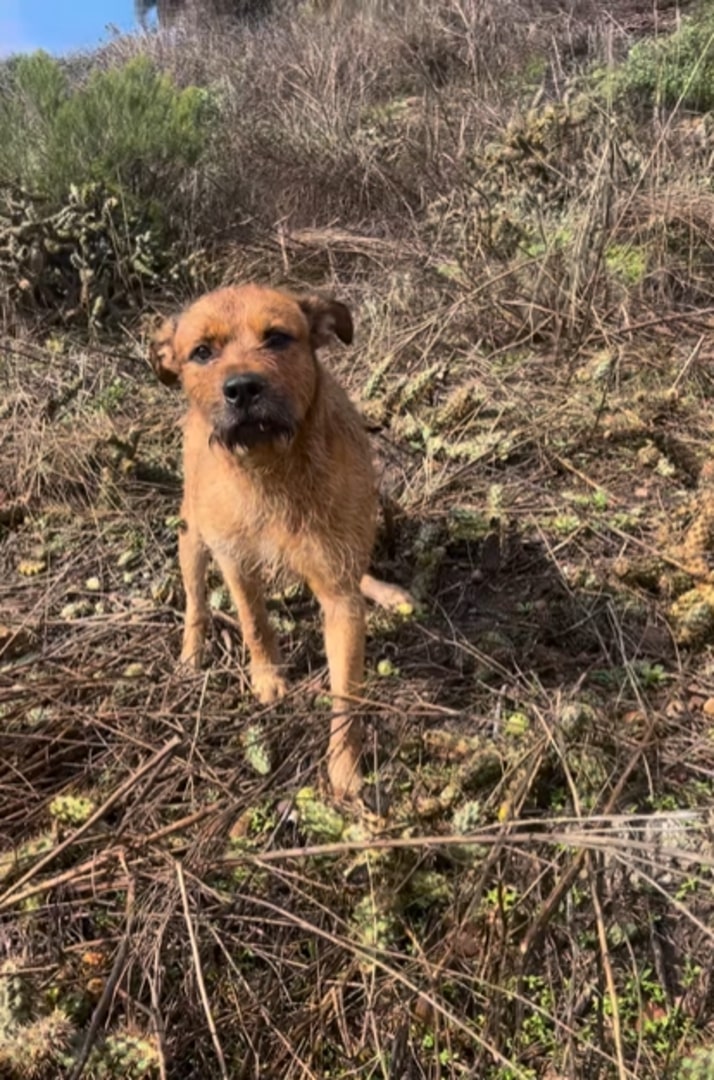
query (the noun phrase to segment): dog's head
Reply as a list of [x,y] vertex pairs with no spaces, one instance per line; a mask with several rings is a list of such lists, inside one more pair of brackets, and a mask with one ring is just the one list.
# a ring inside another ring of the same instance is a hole
[[151,363],[162,382],[169,384],[181,383],[192,407],[199,410],[211,425],[211,440],[239,453],[270,445],[285,446],[292,441],[314,400],[319,378],[315,349],[328,342],[333,334],[346,343],[352,342],[353,328],[349,310],[341,303],[315,295],[299,296],[255,285],[224,288],[205,295],[177,317],[165,320],[154,335],[150,350]]

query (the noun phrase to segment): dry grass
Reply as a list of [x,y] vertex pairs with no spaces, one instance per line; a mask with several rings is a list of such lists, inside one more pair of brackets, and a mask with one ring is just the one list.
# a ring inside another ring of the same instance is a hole
[[[444,2],[429,23],[422,4],[307,11],[292,28],[284,15],[240,33],[241,51],[215,36],[116,42],[108,60],[141,46],[194,82],[220,59],[237,138],[226,154],[242,167],[220,199],[246,218],[217,253],[214,275],[322,284],[350,300],[359,330],[358,348],[326,358],[364,408],[392,510],[377,553],[378,570],[415,590],[424,610],[411,622],[371,613],[367,687],[371,764],[391,802],[381,818],[347,820],[321,799],[325,677],[317,612],[306,594],[295,589],[272,598],[295,689],[277,709],[258,709],[249,696],[239,638],[216,578],[211,664],[196,678],[176,673],[182,599],[176,560],[180,401],[153,383],[134,329],[96,348],[34,337],[5,339],[0,350],[0,710],[0,1075],[321,1078],[679,1078],[712,1075],[712,749],[714,604],[710,565],[714,537],[710,263],[712,231],[708,136],[676,113],[647,126],[601,101],[571,72],[580,50],[622,49],[629,29],[577,5],[568,21],[550,9],[516,8],[508,43],[489,6]],[[531,50],[547,58],[541,101],[518,110],[516,78]],[[681,1064],[700,1045],[698,1073]],[[385,129],[363,118],[378,106]]]
[[380,237],[413,234],[417,216],[438,196],[471,186],[479,148],[500,130],[504,113],[522,98],[524,84],[536,91],[544,78],[549,91],[559,95],[583,54],[616,54],[624,32],[605,7],[581,0],[565,12],[559,3],[518,2],[477,4],[446,0],[436,6],[426,0],[406,4],[399,0],[372,0],[363,4],[304,5],[298,17],[290,2],[270,19],[241,25],[219,24],[213,30],[188,22],[168,35],[117,39],[99,61],[114,66],[137,53],[150,56],[182,85],[210,85],[218,94],[222,117],[210,161],[196,178],[195,199],[184,214],[204,244],[219,228],[223,236],[271,232],[282,222],[291,227],[349,225]]

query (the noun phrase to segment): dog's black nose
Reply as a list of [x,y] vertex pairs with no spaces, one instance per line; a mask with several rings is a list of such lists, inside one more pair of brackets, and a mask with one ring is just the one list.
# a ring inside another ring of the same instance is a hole
[[231,375],[223,384],[223,394],[226,401],[233,406],[240,408],[247,406],[261,395],[265,385],[265,381],[262,376],[252,373]]

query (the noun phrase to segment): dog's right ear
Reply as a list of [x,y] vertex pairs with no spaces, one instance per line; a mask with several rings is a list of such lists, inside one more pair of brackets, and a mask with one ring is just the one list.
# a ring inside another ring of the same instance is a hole
[[296,297],[301,309],[308,319],[313,347],[317,348],[330,343],[333,335],[337,336],[343,343],[351,344],[353,340],[353,323],[350,311],[344,304],[336,300],[316,294],[309,294]]
[[174,347],[174,338],[178,320],[174,317],[168,317],[163,320],[153,333],[149,347],[149,360],[159,380],[166,385],[171,386],[177,385],[179,381],[179,366]]

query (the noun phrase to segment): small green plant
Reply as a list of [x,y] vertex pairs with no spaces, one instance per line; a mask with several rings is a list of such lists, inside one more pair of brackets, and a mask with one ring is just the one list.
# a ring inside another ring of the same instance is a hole
[[592,682],[600,686],[610,689],[622,686],[631,678],[635,680],[640,688],[644,690],[659,689],[672,678],[665,671],[661,664],[652,664],[646,661],[638,661],[629,666],[629,672],[624,667],[616,665],[607,669],[598,669],[591,672],[589,676]]
[[554,1025],[552,1018],[555,1005],[553,991],[541,976],[530,975],[524,977],[524,994],[538,1007],[524,1015],[519,1040],[525,1049],[537,1046],[543,1051],[554,1051],[556,1043]]
[[512,886],[504,886],[498,885],[486,891],[483,898],[482,905],[484,910],[495,909],[507,913],[513,910],[519,899],[519,893],[517,889]]
[[243,734],[243,747],[246,760],[253,770],[262,776],[268,775],[272,767],[270,749],[266,741],[264,732],[260,725],[254,723],[249,725]]
[[552,524],[555,531],[565,537],[569,536],[576,532],[580,526],[580,521],[575,515],[565,514],[561,514],[554,518]]
[[[637,972],[628,976],[618,994],[618,1006],[625,1041],[634,1045],[644,1038],[651,1052],[664,1058],[671,1052],[672,1045],[686,1036],[692,1020],[680,1011],[669,1007],[665,991],[651,968],[645,965]],[[612,1015],[612,1001],[607,994],[602,1002],[605,1015]]]
[[647,268],[646,250],[641,246],[630,244],[625,245],[613,244],[608,247],[605,253],[605,264],[612,275],[620,280],[626,285],[634,286],[639,284],[644,278]]
[[642,689],[656,689],[662,687],[670,678],[660,663],[651,664],[648,662],[643,661],[637,662],[633,665],[633,672],[638,683]]
[[109,414],[119,410],[121,406],[130,392],[130,387],[125,379],[117,376],[97,395],[95,404],[96,408]]
[[327,843],[339,840],[344,831],[345,825],[344,819],[338,812],[318,798],[316,792],[311,788],[303,788],[298,791],[295,798],[296,808],[301,829],[314,841]]

